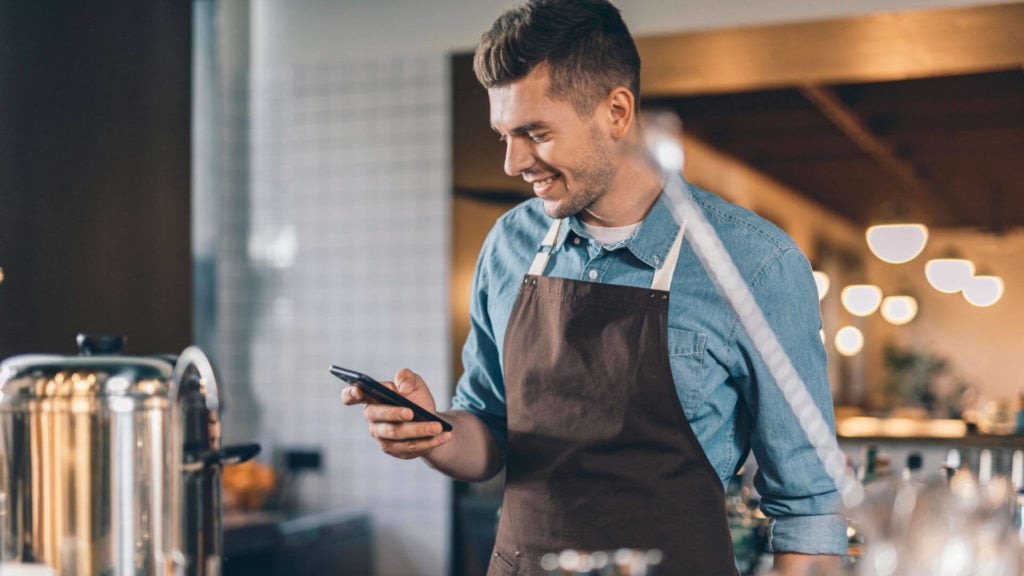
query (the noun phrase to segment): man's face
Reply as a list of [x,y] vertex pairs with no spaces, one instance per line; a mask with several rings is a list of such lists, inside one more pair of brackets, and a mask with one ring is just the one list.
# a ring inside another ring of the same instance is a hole
[[568,100],[554,100],[548,94],[549,79],[546,66],[540,65],[524,78],[509,84],[489,89],[489,95],[492,127],[506,144],[505,172],[511,176],[519,175],[532,184],[534,193],[543,200],[545,212],[552,218],[560,218],[576,214],[595,205],[605,196],[617,172],[608,145],[610,140],[597,118],[599,104],[593,114],[582,118]]

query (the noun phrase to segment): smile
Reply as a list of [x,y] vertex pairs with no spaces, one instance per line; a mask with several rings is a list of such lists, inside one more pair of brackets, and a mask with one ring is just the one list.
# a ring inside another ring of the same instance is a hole
[[557,174],[541,180],[536,180],[532,181],[532,183],[535,194],[539,195],[543,195],[547,190],[559,177]]

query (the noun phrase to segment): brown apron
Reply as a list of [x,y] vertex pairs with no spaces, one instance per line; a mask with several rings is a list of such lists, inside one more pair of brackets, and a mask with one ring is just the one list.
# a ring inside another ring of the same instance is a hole
[[508,444],[506,487],[496,543],[487,576],[536,576],[547,574],[539,562],[544,555],[570,549],[581,551],[613,551],[623,548],[662,551],[662,561],[655,571],[660,576],[693,575],[723,576],[736,574],[721,481],[702,450],[681,408],[670,368],[667,341],[667,319],[669,288],[685,225],[650,289],[546,277],[542,274],[561,221],[553,223],[530,272],[526,275],[509,321],[504,346],[504,372],[507,404]]

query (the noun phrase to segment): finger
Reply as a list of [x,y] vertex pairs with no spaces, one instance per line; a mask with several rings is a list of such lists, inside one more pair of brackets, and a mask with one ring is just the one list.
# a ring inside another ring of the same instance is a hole
[[410,459],[419,457],[425,455],[438,446],[445,444],[451,440],[451,432],[446,432],[433,437],[402,441],[379,440],[379,444],[384,452],[392,456],[403,459]]
[[408,422],[412,421],[414,416],[412,410],[408,408],[395,406],[388,404],[372,403],[368,403],[364,409],[364,414],[367,420],[371,422]]
[[442,428],[440,424],[435,422],[406,422],[402,423],[392,422],[370,422],[369,427],[370,435],[379,440],[406,441],[421,439],[432,438],[442,434]]
[[342,390],[341,397],[343,403],[347,405],[359,404],[368,401],[361,390],[354,386],[348,386]]
[[422,378],[417,374],[408,368],[404,368],[396,374],[395,379],[396,389],[404,395],[407,395],[416,390],[423,382]]

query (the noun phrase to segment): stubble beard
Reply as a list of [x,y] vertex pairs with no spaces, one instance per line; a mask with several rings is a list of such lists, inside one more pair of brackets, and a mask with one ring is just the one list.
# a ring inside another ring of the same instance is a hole
[[600,139],[600,135],[596,128],[592,128],[592,142],[590,159],[579,169],[566,172],[575,184],[571,189],[563,174],[563,184],[566,188],[566,198],[559,202],[544,202],[544,209],[547,215],[555,220],[575,215],[595,205],[606,195],[617,173],[617,169],[607,148]]

